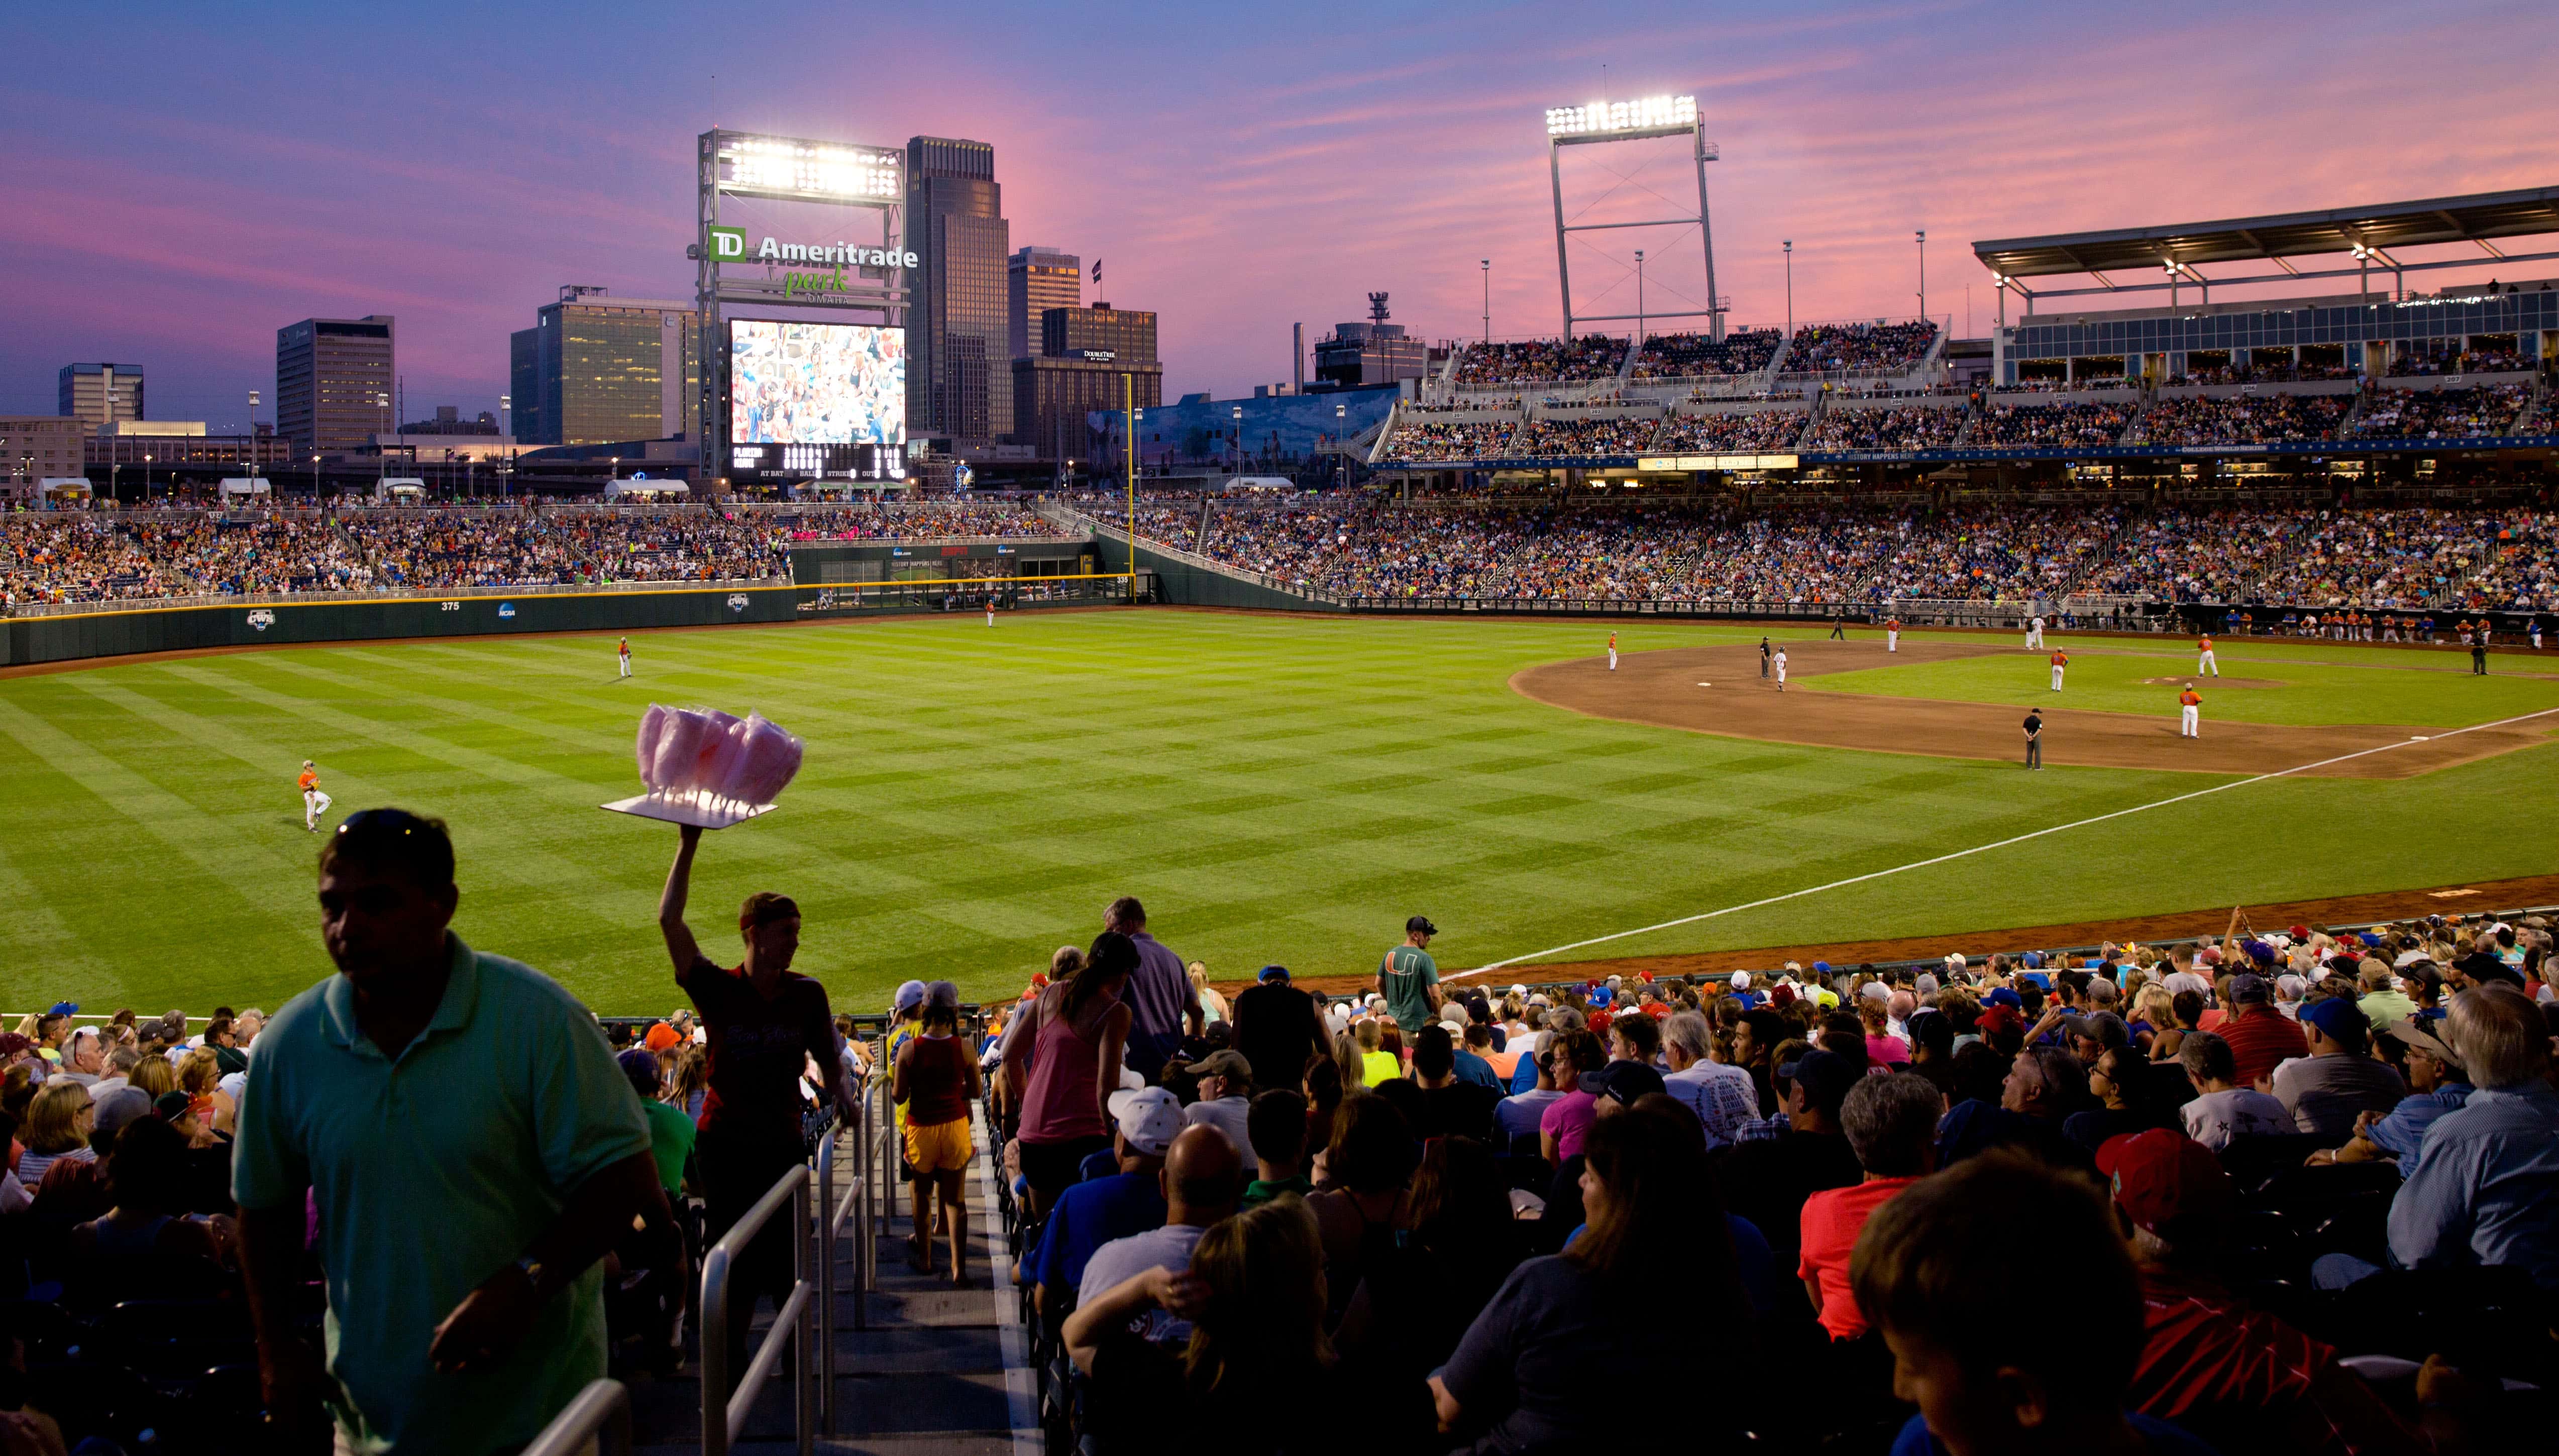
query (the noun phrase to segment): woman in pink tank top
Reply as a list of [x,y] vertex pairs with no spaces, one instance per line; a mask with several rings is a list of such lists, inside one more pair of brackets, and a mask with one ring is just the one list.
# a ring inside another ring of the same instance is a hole
[[1139,962],[1136,947],[1127,936],[1107,931],[1094,941],[1085,966],[1066,983],[1050,985],[1028,1013],[1032,1021],[1011,1038],[1004,1062],[1005,1087],[1020,1111],[1018,1137],[1021,1170],[1031,1189],[1029,1204],[1034,1216],[1045,1211],[1063,1189],[1074,1182],[1081,1159],[1112,1143],[1107,1098],[1121,1084],[1121,1067],[1132,1013],[1121,998],[1129,973]]

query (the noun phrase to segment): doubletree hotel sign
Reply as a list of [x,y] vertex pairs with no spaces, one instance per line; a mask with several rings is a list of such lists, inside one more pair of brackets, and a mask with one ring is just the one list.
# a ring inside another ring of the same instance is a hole
[[773,265],[814,265],[828,271],[786,273],[784,295],[804,293],[815,295],[849,288],[848,268],[912,269],[921,265],[918,255],[911,250],[857,245],[844,242],[819,243],[785,242],[770,234],[751,245],[745,230],[715,225],[706,230],[708,257],[716,263],[763,263]]

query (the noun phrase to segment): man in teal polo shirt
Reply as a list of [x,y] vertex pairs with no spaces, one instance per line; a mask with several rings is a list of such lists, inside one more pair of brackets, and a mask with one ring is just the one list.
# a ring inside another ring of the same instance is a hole
[[[341,973],[293,998],[264,1029],[239,1115],[232,1175],[268,1408],[285,1427],[282,1450],[325,1447],[309,1418],[317,1399],[335,1415],[341,1451],[476,1454],[522,1446],[607,1366],[599,1258],[642,1212],[665,1218],[643,1110],[586,1009],[548,978],[514,960],[475,951],[447,929],[458,900],[450,841],[440,821],[386,808],[352,815],[329,837],[318,877],[324,941]],[[316,1204],[328,1299],[325,1363],[295,1332],[295,1302],[309,1194]]]

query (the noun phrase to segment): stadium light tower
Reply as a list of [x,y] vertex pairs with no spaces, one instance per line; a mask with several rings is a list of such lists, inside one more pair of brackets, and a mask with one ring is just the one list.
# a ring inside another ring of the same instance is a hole
[[1638,304],[1634,348],[1639,351],[1642,346],[1644,303],[1644,270],[1645,250],[1636,248],[1634,255],[1638,280]]
[[1919,315],[1923,323],[1927,318],[1925,279],[1925,229],[1917,229],[1915,235],[1917,240],[1918,262],[1918,293]]
[[1793,331],[1791,303],[1791,261],[1792,243],[1790,238],[1781,241],[1785,271],[1785,300],[1787,327],[1787,333],[1790,338]]
[[[1710,338],[1722,341],[1727,301],[1717,292],[1705,165],[1719,158],[1719,147],[1705,140],[1694,95],[1660,95],[1633,100],[1592,102],[1547,108],[1545,115],[1550,147],[1550,169],[1565,338],[1573,338],[1577,323],[1625,321],[1629,316],[1596,316],[1576,320],[1566,248],[1568,233],[1608,228],[1695,224],[1701,235],[1707,297],[1705,309],[1664,315],[1673,318],[1707,318]],[[1698,188],[1697,214],[1632,221],[1567,224],[1562,196],[1560,160],[1562,146],[1631,141],[1686,135],[1690,138]]]
[[1490,341],[1489,320],[1489,258],[1480,259],[1483,281],[1483,331],[1484,341],[1488,346]]

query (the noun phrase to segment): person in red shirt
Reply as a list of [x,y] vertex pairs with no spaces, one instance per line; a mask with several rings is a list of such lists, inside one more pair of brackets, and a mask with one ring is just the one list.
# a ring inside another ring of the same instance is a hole
[[938,1201],[951,1247],[950,1281],[954,1287],[966,1287],[967,1213],[963,1179],[975,1156],[969,1112],[980,1090],[979,1068],[970,1044],[958,1035],[959,993],[955,983],[937,980],[926,987],[920,1030],[899,1050],[892,1073],[892,1098],[907,1108],[901,1135],[905,1162],[914,1172],[912,1208],[915,1228],[909,1240],[911,1264],[920,1272],[931,1272],[929,1204]]
[[2181,705],[2181,736],[2192,738],[2199,737],[2199,707],[2201,700],[2189,682],[2180,694],[2179,701]]
[[[707,1036],[707,1090],[699,1118],[694,1160],[707,1205],[706,1240],[715,1240],[754,1208],[780,1177],[807,1159],[801,1077],[813,1062],[830,1103],[848,1118],[857,1108],[844,1074],[826,990],[818,981],[791,971],[803,924],[795,901],[770,891],[749,895],[738,918],[746,954],[738,967],[722,967],[703,953],[684,919],[691,866],[700,841],[701,828],[686,824],[662,897],[659,921],[677,980],[699,1013]],[[774,1220],[746,1250],[731,1288],[728,1329],[732,1380],[744,1372],[746,1339],[757,1293],[768,1294],[779,1312],[794,1282],[788,1220]]]
[[2068,661],[2066,653],[2056,649],[2049,656],[2050,670],[2050,690],[2057,692],[2062,690],[2065,669]]
[[2198,637],[2198,664],[2196,670],[2199,675],[2208,674],[2218,677],[2217,661],[2211,637],[2207,634]]
[[1887,653],[1897,653],[1897,641],[1900,629],[1900,625],[1896,616],[1888,619],[1885,625],[1887,640]]
[[[2221,1451],[2284,1450],[2342,1456],[2357,1452],[2425,1449],[2457,1434],[2451,1415],[2429,1411],[2424,1435],[2408,1430],[2358,1376],[2336,1362],[2337,1351],[2272,1315],[2253,1309],[2228,1289],[2217,1272],[2239,1200],[2236,1186],[2208,1149],[2173,1130],[2157,1129],[2111,1137],[2096,1155],[2138,1268],[2144,1312],[2144,1343],[2125,1401],[2128,1407],[2209,1438]],[[2438,1406],[2443,1367],[2432,1361],[2420,1376],[2421,1406]]]
[[1861,1184],[1813,1193],[1804,1203],[1800,1218],[1801,1238],[1798,1270],[1815,1313],[1835,1342],[1855,1341],[1867,1333],[1869,1325],[1851,1285],[1851,1259],[1861,1231],[1875,1211],[1934,1170],[1934,1132],[1945,1101],[1935,1086],[1914,1073],[1863,1077],[1848,1092],[1841,1109],[1842,1128],[1865,1173]]
[[2283,1061],[2310,1055],[2307,1039],[2297,1024],[2279,1013],[2272,1004],[2272,985],[2261,975],[2242,971],[2228,981],[2229,1014],[2214,1030],[2229,1044],[2234,1060],[2235,1084],[2254,1088]]

